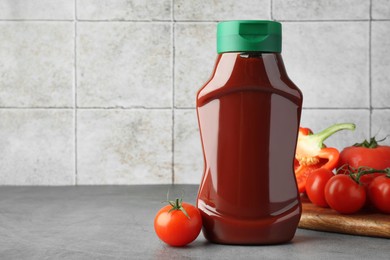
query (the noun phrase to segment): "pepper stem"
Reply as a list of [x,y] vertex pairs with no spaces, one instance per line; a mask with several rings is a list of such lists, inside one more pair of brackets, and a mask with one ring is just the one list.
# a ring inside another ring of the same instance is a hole
[[356,127],[355,124],[351,123],[339,123],[341,124],[336,124],[329,127],[325,129],[320,132],[315,134],[309,135],[309,137],[315,139],[315,142],[319,144],[322,148],[323,144],[323,143],[328,137],[341,130],[355,130]]

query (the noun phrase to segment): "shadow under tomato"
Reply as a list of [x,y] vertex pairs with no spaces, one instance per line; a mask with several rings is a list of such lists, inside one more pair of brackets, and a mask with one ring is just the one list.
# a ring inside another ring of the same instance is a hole
[[212,244],[206,240],[198,240],[200,241],[195,241],[185,246],[179,247],[175,247],[167,245],[162,242],[160,247],[154,252],[154,258],[157,259],[184,259],[188,257],[186,252],[189,250],[200,249],[206,248]]

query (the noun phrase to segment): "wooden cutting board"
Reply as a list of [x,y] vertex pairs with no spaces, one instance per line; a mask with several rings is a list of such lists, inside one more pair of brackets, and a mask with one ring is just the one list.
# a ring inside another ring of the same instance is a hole
[[324,231],[357,235],[390,238],[390,215],[375,213],[361,213],[349,215],[342,215],[331,209],[318,207],[307,201],[307,199],[302,199],[302,215],[298,227],[300,228]]

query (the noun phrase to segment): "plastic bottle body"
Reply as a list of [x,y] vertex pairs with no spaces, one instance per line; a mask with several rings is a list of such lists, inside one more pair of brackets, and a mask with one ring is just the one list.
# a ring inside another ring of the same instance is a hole
[[302,104],[302,93],[289,79],[285,71],[280,53],[253,53],[219,53],[212,77],[199,91],[197,97],[197,111],[205,164],[204,172],[197,199],[197,204],[202,213],[204,227],[203,231],[206,238],[213,242],[231,244],[270,244],[286,242],[293,238],[301,215],[301,207],[294,174],[293,165]]

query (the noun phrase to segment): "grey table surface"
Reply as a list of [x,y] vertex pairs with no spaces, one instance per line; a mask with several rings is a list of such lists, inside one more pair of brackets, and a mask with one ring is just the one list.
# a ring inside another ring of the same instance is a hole
[[86,186],[64,187],[0,187],[0,259],[312,259],[390,259],[390,240],[386,239],[330,233],[298,229],[293,240],[287,244],[267,246],[234,246],[213,244],[206,241],[202,234],[191,245],[181,248],[169,247],[159,240],[154,232],[153,223],[154,216],[163,205],[161,201],[165,200],[168,189],[173,196],[185,192],[184,199],[193,203],[196,196],[197,185],[143,185],[141,186]]

